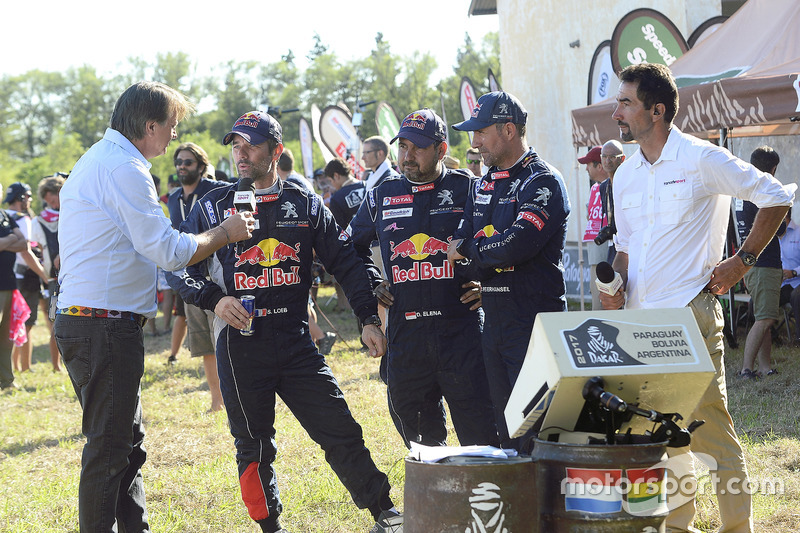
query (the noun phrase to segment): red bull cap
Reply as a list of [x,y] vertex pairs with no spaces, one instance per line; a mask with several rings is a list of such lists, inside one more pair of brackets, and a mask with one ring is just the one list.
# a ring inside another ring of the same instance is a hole
[[425,108],[421,110],[413,112],[406,116],[401,125],[399,132],[390,142],[390,144],[401,138],[407,139],[417,146],[424,149],[428,147],[435,142],[446,142],[446,127],[443,120],[434,112],[430,108]]
[[265,112],[259,111],[251,111],[239,117],[234,124],[231,131],[224,136],[223,145],[227,145],[232,141],[234,133],[240,135],[249,143],[253,145],[259,145],[270,139],[274,140],[278,143],[282,143],[282,129],[277,120]]

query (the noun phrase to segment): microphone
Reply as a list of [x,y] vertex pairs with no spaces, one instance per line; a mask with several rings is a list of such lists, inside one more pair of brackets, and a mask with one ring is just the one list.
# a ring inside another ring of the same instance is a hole
[[582,393],[585,400],[593,400],[601,404],[609,410],[622,413],[628,410],[626,402],[617,396],[604,390],[604,381],[600,376],[589,379],[585,384]]
[[[237,191],[234,197],[234,206],[238,212],[243,212],[247,211],[252,213],[256,208],[254,179],[250,178],[241,178],[238,185]],[[239,256],[243,251],[243,241],[236,242],[236,255]]]
[[603,261],[597,264],[596,269],[596,285],[599,291],[600,291],[611,296],[615,295],[622,286],[623,282],[619,273],[615,272],[608,262]]

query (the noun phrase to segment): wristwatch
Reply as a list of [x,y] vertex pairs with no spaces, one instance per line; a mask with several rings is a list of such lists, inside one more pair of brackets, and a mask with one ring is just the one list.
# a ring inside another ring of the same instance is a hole
[[366,318],[362,321],[362,326],[373,325],[374,325],[380,328],[382,324],[380,319],[378,315],[371,315]]
[[743,262],[746,266],[751,267],[755,265],[757,261],[757,256],[751,253],[744,251],[740,249],[736,255],[740,257]]

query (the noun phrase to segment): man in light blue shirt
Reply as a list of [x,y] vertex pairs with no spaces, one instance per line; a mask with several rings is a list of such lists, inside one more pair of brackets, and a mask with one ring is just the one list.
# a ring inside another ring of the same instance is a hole
[[83,451],[79,496],[80,532],[150,532],[141,471],[146,456],[139,385],[144,369],[143,323],[156,315],[156,265],[171,272],[202,260],[223,247],[250,237],[254,219],[248,214],[233,215],[214,228],[200,235],[180,234],[164,216],[150,173],[149,159],[165,153],[179,122],[194,109],[180,92],[157,82],[140,82],[128,88],[117,101],[106,134],[81,157],[60,193],[61,203],[59,237],[61,264],[55,333],[58,345],[83,411],[82,431],[88,439]]

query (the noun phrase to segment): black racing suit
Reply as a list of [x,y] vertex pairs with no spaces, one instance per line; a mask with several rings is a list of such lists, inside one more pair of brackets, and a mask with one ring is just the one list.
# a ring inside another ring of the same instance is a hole
[[[452,270],[447,260],[447,246],[462,216],[467,197],[474,189],[475,179],[464,173],[447,170],[434,181],[426,184],[416,184],[403,177],[391,178],[370,191],[347,230],[361,256],[369,257],[371,241],[378,240],[386,274],[394,300],[388,311],[387,335],[389,342],[387,373],[389,404],[406,445],[413,441],[429,445],[445,445],[447,433],[442,397],[447,401],[461,445],[484,444],[499,445],[481,348],[482,311],[469,311],[470,304],[461,303],[460,298],[467,290],[461,287],[469,279]],[[376,270],[371,272],[375,286],[380,282],[380,273]]]
[[483,351],[500,435],[504,445],[517,447],[520,443],[509,438],[504,411],[526,355],[536,313],[566,310],[565,285],[562,260],[565,244],[568,215],[570,211],[568,196],[560,173],[544,161],[530,148],[523,157],[509,169],[490,168],[479,184],[475,196],[468,199],[463,219],[453,239],[463,239],[457,250],[470,261],[470,267],[482,271],[478,277],[482,284],[482,298],[485,320],[483,335]]
[[[352,243],[337,225],[319,197],[292,183],[279,181],[274,188],[257,196],[256,227],[251,239],[236,245],[231,244],[214,253],[207,261],[210,282],[199,264],[188,267],[177,289],[186,302],[211,311],[225,295],[255,297],[256,316],[253,320],[254,335],[245,336],[226,324],[218,338],[216,351],[220,383],[232,434],[235,438],[242,496],[254,521],[277,515],[282,511],[273,464],[276,453],[274,421],[275,395],[279,395],[308,433],[324,449],[326,459],[360,508],[390,508],[388,479],[375,466],[363,441],[361,428],[353,418],[336,380],[309,334],[307,304],[312,279],[311,268],[313,251],[342,285],[356,315],[362,320],[377,313],[377,304],[364,265],[355,252]],[[202,233],[236,212],[233,202],[236,184],[212,190],[199,201],[181,227],[183,231]]]

